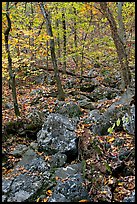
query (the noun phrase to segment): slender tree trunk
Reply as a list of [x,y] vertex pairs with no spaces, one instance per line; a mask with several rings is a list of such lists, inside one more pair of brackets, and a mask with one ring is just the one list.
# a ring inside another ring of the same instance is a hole
[[77,47],[77,30],[76,25],[77,27],[76,21],[77,11],[75,7],[73,7],[74,13],[74,38],[75,52],[75,58],[76,70],[78,67],[78,55],[77,50],[78,52]]
[[[60,64],[61,51],[60,44],[60,40],[59,27],[59,19],[57,19],[56,22],[57,36],[57,49],[58,57],[57,55],[58,59],[58,63]],[[56,6],[56,12],[58,16],[58,9]]]
[[63,70],[65,74],[66,72],[66,27],[65,14],[64,9],[62,9],[62,18],[63,32]]
[[90,27],[92,21],[92,17],[93,17],[92,11],[91,10],[91,14],[88,27],[86,32],[84,36],[84,32],[83,35],[82,40],[83,42],[81,54],[81,73],[80,74],[82,79],[83,72],[83,70],[84,62],[83,64],[84,56],[85,44],[88,33],[88,31]]
[[124,44],[121,40],[118,34],[117,26],[114,18],[109,8],[108,7],[106,2],[100,2],[100,6],[103,12],[104,16],[108,19],[110,26],[112,34],[112,37],[114,41],[116,48],[119,60],[121,67],[121,80],[122,78],[121,88],[123,91],[130,85],[131,79],[131,75],[129,67],[128,62],[126,51],[125,45]]
[[117,2],[118,15],[118,19],[119,29],[118,30],[119,36],[122,42],[124,43],[126,51],[127,57],[129,57],[130,49],[131,48],[127,46],[127,39],[126,32],[123,20],[122,11],[122,9],[124,2]]
[[13,73],[12,66],[12,60],[10,54],[9,46],[8,42],[9,34],[11,27],[11,21],[9,15],[9,2],[6,2],[6,16],[8,24],[8,26],[4,33],[5,37],[5,46],[6,52],[8,56],[8,70],[10,79],[10,83],[12,90],[12,95],[13,99],[14,109],[15,114],[17,117],[21,115],[20,114],[18,106],[16,91],[15,78],[15,74]]
[[122,11],[122,7],[124,3],[125,2],[117,2],[118,14],[118,18],[119,30],[118,28],[119,36],[120,38],[123,43],[126,44],[126,36],[125,27],[123,21]]
[[47,31],[48,35],[51,37],[50,40],[50,47],[51,57],[53,65],[55,75],[56,83],[57,83],[58,97],[59,100],[65,100],[65,97],[61,83],[61,82],[58,69],[57,64],[57,62],[55,52],[55,47],[53,35],[52,31],[51,22],[48,14],[45,10],[42,2],[40,2],[40,8],[44,17],[46,21]]
[[48,71],[48,66],[49,68],[48,63],[49,59],[48,58],[49,47],[49,43],[47,39],[46,46],[47,50],[46,63],[46,67]]

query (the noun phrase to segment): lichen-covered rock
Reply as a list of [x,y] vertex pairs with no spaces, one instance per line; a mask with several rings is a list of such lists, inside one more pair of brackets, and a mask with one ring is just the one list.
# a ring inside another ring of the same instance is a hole
[[27,146],[22,144],[18,144],[15,148],[15,150],[11,151],[10,154],[16,157],[24,155],[22,154],[29,148]]
[[98,86],[98,87],[94,89],[92,93],[89,95],[88,96],[92,101],[96,102],[100,100],[105,98],[109,99],[109,100],[114,98],[120,94],[120,91],[116,90],[118,89],[108,87],[104,87]]
[[[130,102],[132,99],[132,94],[128,93],[124,93],[119,100],[113,103],[104,113],[100,113],[94,114],[92,115],[95,115],[95,118],[90,116],[92,125],[91,124],[90,130],[96,135],[109,135],[108,128],[113,126],[113,125],[119,118],[121,121],[120,126],[118,127],[114,127],[118,129],[123,128],[123,125],[124,125],[125,130],[130,134],[134,134],[135,130],[135,109],[134,107],[130,108]],[[125,124],[122,124],[122,119],[124,115],[128,116],[129,119],[126,123],[126,119],[124,123]],[[129,112],[131,112],[129,117]]]
[[81,110],[80,109],[79,105],[75,104],[77,103],[71,102],[68,103],[64,102],[60,102],[58,101],[54,109],[55,113],[57,113],[61,114],[70,118],[79,118],[82,114]]
[[55,113],[48,115],[47,119],[43,125],[41,130],[39,131],[37,135],[37,139],[39,147],[39,150],[45,151],[47,153],[52,155],[58,152],[62,153],[66,153],[70,152],[70,154],[74,154],[77,153],[77,139],[76,135],[74,131],[75,130],[75,126],[72,124],[71,119],[68,118],[60,114],[53,114]]
[[123,126],[125,131],[130,134],[135,135],[135,105],[132,105],[130,108],[129,114],[128,112],[126,113],[125,114],[123,120]]
[[67,160],[67,156],[64,154],[62,154],[58,152],[59,153],[57,153],[53,155],[52,156],[51,160],[48,162],[50,162],[50,166],[53,167],[61,167],[65,164]]
[[76,164],[70,165],[65,168],[59,168],[55,173],[55,177],[56,175],[59,179],[56,186],[55,185],[54,191],[52,195],[49,199],[48,202],[77,202],[83,199],[89,200],[90,201],[87,190],[86,189],[82,183],[83,183],[82,172],[82,165],[83,164],[80,163]]
[[135,189],[131,194],[130,196],[124,198],[123,201],[124,202],[135,202]]
[[85,92],[91,92],[95,89],[95,85],[90,83],[86,83],[88,84],[84,84],[80,85],[80,91]]
[[88,99],[82,99],[84,100],[79,100],[78,103],[81,108],[86,109],[92,110],[95,109],[94,104],[93,106],[93,102],[92,102]]
[[31,149],[30,149],[25,152],[25,153],[22,159],[15,167],[13,172],[7,175],[3,179],[2,186],[2,190],[4,202],[22,202],[31,201],[32,198],[36,196],[37,192],[45,186],[48,185],[48,180],[50,175],[49,168],[45,161]]

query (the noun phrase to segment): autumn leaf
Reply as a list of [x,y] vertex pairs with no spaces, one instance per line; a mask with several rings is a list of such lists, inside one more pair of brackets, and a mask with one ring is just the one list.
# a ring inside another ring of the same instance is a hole
[[85,199],[78,201],[79,202],[89,202],[89,200],[85,200],[87,199],[83,200]]
[[53,195],[52,194],[52,191],[51,190],[47,190],[46,194],[49,196]]
[[116,139],[113,137],[109,139],[108,138],[108,142],[110,142],[110,143],[114,141]]
[[44,197],[43,202],[47,202],[49,198],[45,198]]

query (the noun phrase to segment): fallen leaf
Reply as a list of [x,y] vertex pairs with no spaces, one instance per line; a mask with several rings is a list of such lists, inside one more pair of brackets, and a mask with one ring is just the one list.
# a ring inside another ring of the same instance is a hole
[[52,195],[52,191],[51,190],[47,190],[46,194],[50,196]]
[[79,202],[90,202],[87,200],[83,200],[85,199],[78,201]]
[[116,139],[113,137],[109,139],[108,142],[112,142]]

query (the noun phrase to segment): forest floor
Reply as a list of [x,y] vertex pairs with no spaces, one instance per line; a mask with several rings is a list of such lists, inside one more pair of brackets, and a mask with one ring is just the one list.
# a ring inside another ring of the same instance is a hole
[[[123,164],[123,170],[125,165],[129,167],[127,175],[124,174],[124,172],[118,169],[118,161],[114,160],[110,165],[110,160],[109,155],[113,150],[112,158],[119,154],[120,146],[115,146],[114,142],[118,139],[125,141],[121,144],[130,151],[134,149],[135,144],[132,136],[123,131],[118,132],[114,132],[111,137],[109,136],[95,136],[99,143],[99,148],[102,153],[96,159],[94,154],[90,154],[86,160],[85,180],[85,184],[88,190],[90,195],[94,196],[94,202],[98,202],[101,198],[109,195],[108,189],[99,190],[99,185],[108,185],[113,192],[113,202],[122,202],[123,198],[131,194],[131,193],[135,188],[135,162],[132,153],[128,156]],[[56,85],[50,85],[45,83],[41,84],[35,84],[35,75],[30,77],[29,75],[21,80],[22,79],[17,79],[17,93],[19,108],[21,113],[20,118],[25,118],[32,111],[36,109],[42,111],[48,104],[48,111],[52,113],[53,109],[54,109],[57,98],[50,96],[45,98],[44,96],[38,99],[39,102],[35,104],[37,95],[31,95],[32,91],[37,89],[41,89],[47,94],[52,92],[56,92]],[[3,80],[2,85],[2,126],[4,127],[8,122],[17,120],[14,113],[14,109],[12,103],[12,95],[11,90],[8,86],[8,82]],[[18,135],[10,135],[7,140],[3,142],[2,146],[3,152],[9,152],[14,149],[17,144],[25,144],[29,145],[34,139],[27,139],[23,137],[19,137]],[[9,173],[12,169],[15,164],[19,161],[19,159],[7,154],[7,161],[3,161],[2,168],[3,175]],[[79,77],[76,80],[76,86],[69,89],[65,89],[66,98],[65,101],[68,102],[72,101],[77,103],[73,95],[67,94],[73,91],[78,91],[79,93],[79,88],[76,87],[80,82]],[[77,128],[77,135],[90,134],[89,130],[87,134],[88,127],[86,123],[85,125],[82,120],[81,120]],[[74,76],[62,74],[61,77],[63,87],[67,81],[71,80]],[[111,171],[108,164],[113,167],[116,166],[115,171],[112,172],[112,174],[107,174],[107,171]],[[96,166],[96,171],[91,173],[91,165],[93,162]],[[82,117],[87,117],[88,111],[84,109],[81,109],[83,113],[84,113]],[[106,142],[109,146],[109,149],[105,148]],[[8,109],[5,104],[12,105]],[[100,82],[102,82],[103,78],[99,78]],[[98,175],[98,169],[102,173]],[[109,196],[106,200],[110,201]],[[109,100],[110,104],[112,103],[112,100]],[[83,75],[87,75],[86,71]],[[50,74],[53,75],[52,71]],[[22,74],[20,72],[20,77]],[[93,177],[95,178],[93,181]]]

